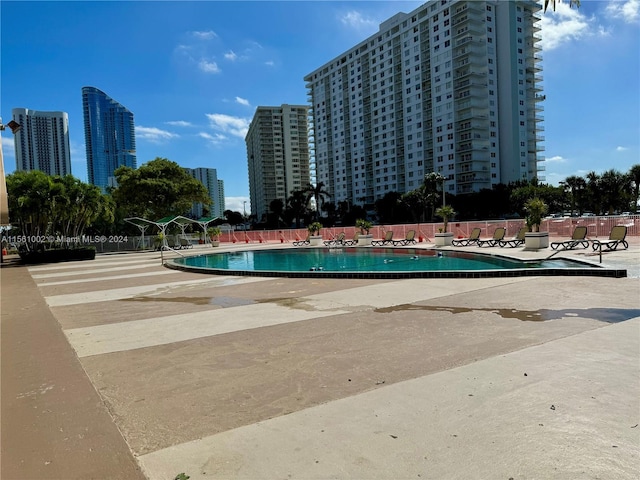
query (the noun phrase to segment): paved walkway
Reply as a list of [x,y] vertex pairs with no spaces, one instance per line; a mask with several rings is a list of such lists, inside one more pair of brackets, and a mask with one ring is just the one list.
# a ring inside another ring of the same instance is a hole
[[[157,252],[100,256],[94,261],[24,267],[5,264],[0,271],[2,286],[2,479],[173,479],[182,471],[193,479],[329,479],[430,479],[639,478],[640,469],[640,241],[633,240],[629,250],[602,254],[603,266],[628,269],[629,278],[571,277],[536,277],[497,279],[338,280],[207,276],[164,269]],[[541,258],[553,253],[508,249],[510,255]],[[599,262],[588,250],[565,254]],[[223,248],[245,249],[244,243]]]

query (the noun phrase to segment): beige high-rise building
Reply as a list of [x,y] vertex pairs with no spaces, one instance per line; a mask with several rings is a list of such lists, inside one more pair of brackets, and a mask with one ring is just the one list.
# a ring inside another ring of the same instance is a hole
[[518,180],[542,179],[542,109],[539,20],[540,5],[535,1],[467,1],[431,0],[409,13],[398,13],[381,24],[378,32],[305,76],[312,107],[312,125],[316,181],[324,183],[334,202],[348,201],[353,204],[370,205],[390,191],[403,193],[416,189],[422,184],[425,174],[436,171],[446,177],[445,189],[448,193],[463,194]]
[[21,125],[21,129],[15,134],[15,146],[16,170],[21,171],[39,170],[51,175],[66,175],[71,174],[68,115],[66,112],[52,111],[40,111],[24,108],[14,108],[12,112],[14,121]]
[[308,129],[308,106],[284,104],[280,106],[258,106],[245,139],[247,149],[248,169],[250,191],[251,213],[259,221],[265,220],[270,210],[270,202],[279,198],[286,205],[287,200],[293,191],[305,189],[310,182],[310,159]]

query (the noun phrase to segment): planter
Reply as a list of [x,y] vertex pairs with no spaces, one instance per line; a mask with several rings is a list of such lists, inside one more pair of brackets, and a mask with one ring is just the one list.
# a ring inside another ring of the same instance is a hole
[[358,246],[371,246],[371,243],[373,239],[373,235],[371,234],[360,234],[358,237]]
[[435,233],[435,245],[438,246],[452,246],[453,234],[452,232],[443,232],[441,233]]
[[549,232],[527,232],[525,235],[525,250],[538,250],[548,248],[549,244]]
[[218,247],[220,245],[220,241],[218,240],[213,240],[212,238],[211,243],[212,247]]
[[323,239],[321,235],[311,235],[309,238],[310,246],[318,246],[323,245]]

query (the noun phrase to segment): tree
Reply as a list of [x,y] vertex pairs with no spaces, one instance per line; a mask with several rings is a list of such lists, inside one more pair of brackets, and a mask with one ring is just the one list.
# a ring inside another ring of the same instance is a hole
[[600,190],[602,195],[603,207],[608,214],[612,214],[617,211],[627,210],[629,203],[629,199],[631,195],[631,184],[630,177],[612,169],[603,173],[600,179]]
[[306,187],[305,191],[307,195],[307,204],[312,197],[315,202],[316,208],[315,213],[315,217],[317,220],[320,216],[320,212],[324,203],[325,199],[332,197],[324,188],[325,184],[321,181],[314,186],[310,184]]
[[[551,5],[554,11],[555,11],[556,7],[556,0],[544,0],[544,12],[546,12],[548,7]],[[570,7],[576,6],[578,9],[580,6],[581,0],[570,0],[569,3]],[[563,0],[557,0],[558,4],[559,3]]]
[[631,167],[629,174],[631,180],[633,184],[632,200],[631,211],[636,214],[638,210],[638,203],[640,200],[640,164],[636,164]]
[[291,192],[291,196],[287,199],[287,203],[288,209],[292,217],[296,222],[296,228],[300,228],[300,221],[305,215],[307,211],[308,200],[305,191],[301,190],[295,190]]
[[230,225],[235,225],[242,224],[244,223],[244,219],[243,214],[237,211],[225,210],[223,213],[227,221]]
[[211,201],[205,186],[199,181],[187,174],[185,170],[176,163],[164,158],[156,158],[135,170],[129,167],[123,166],[115,170],[115,174],[118,186],[113,192],[114,199],[118,205],[123,207],[132,216],[138,216],[155,220],[169,216],[186,214],[194,202],[210,205]]
[[560,182],[561,186],[562,184],[568,192],[570,197],[570,204],[571,214],[573,214],[576,209],[576,205],[581,213],[584,211],[581,207],[582,204],[580,200],[586,187],[586,181],[582,177],[574,176],[570,176],[566,178],[564,182]]
[[443,219],[443,232],[447,232],[448,224],[449,219],[455,216],[455,212],[456,213],[451,205],[444,205],[435,210],[435,215]]
[[376,212],[381,223],[399,223],[408,219],[407,211],[402,202],[402,195],[394,191],[386,193],[386,194],[375,202],[375,206]]
[[41,171],[34,170],[29,172],[19,171],[7,177],[7,184],[12,224],[17,226],[20,232],[25,237],[28,250],[40,244],[49,243],[48,239],[52,237],[55,243],[71,244],[76,245],[87,227],[102,215],[107,219],[113,219],[112,205],[108,197],[102,194],[98,187],[82,182],[71,175],[63,176],[50,176]]
[[602,213],[602,196],[600,190],[600,176],[594,171],[590,171],[586,176],[588,198],[588,202],[589,210],[593,212],[598,215]]
[[280,226],[281,218],[284,211],[284,207],[285,207],[284,203],[281,199],[277,198],[270,202],[269,207],[272,213],[272,219],[268,219],[267,223],[277,228]]
[[402,195],[401,200],[403,206],[409,211],[414,223],[424,221],[425,217],[425,212],[427,205],[427,199],[424,194],[424,190],[422,188],[418,188]]

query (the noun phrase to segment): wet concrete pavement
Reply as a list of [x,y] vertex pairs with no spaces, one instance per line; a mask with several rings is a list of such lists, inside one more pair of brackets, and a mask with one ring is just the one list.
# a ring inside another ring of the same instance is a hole
[[[402,478],[636,478],[640,472],[640,346],[640,242],[633,242],[628,250],[603,254],[603,265],[629,269],[629,278],[569,277],[536,277],[497,279],[338,280],[210,276],[170,271],[161,266],[158,253],[100,256],[93,262],[2,268],[2,478],[126,478],[173,479],[181,472],[195,478]],[[532,252],[510,249],[509,254],[529,258],[548,256],[552,251]],[[566,254],[598,262],[588,251]]]

